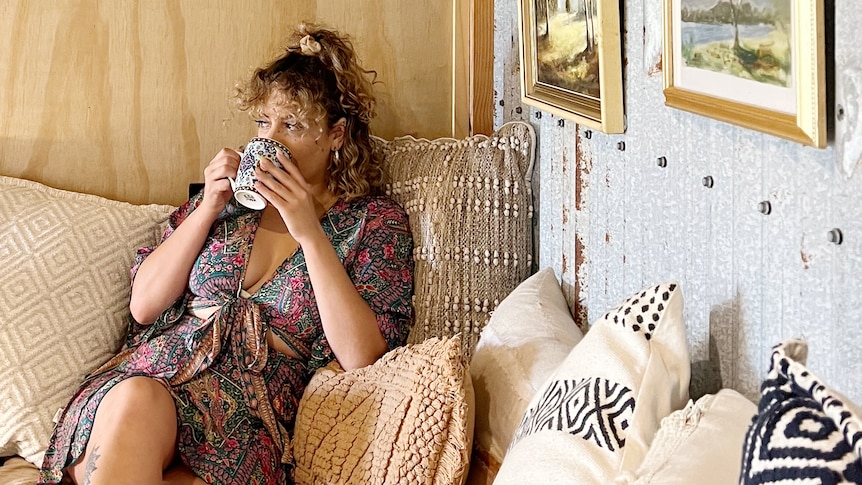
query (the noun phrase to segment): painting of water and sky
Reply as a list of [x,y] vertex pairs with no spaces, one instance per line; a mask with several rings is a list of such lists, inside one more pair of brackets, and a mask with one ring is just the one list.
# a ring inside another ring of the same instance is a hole
[[686,67],[705,70],[779,87],[789,87],[793,85],[792,52],[793,29],[791,0],[680,0],[681,40],[681,58]]

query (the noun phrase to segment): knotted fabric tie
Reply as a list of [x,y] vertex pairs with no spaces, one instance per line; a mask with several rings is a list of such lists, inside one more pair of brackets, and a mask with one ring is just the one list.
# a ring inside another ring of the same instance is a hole
[[233,354],[226,357],[233,359],[240,373],[245,401],[252,414],[261,419],[271,436],[286,446],[286,437],[276,418],[269,399],[266,383],[262,374],[267,362],[269,348],[266,340],[268,327],[261,317],[259,305],[251,300],[242,296],[236,296],[226,300],[219,305],[213,305],[211,301],[192,303],[187,307],[190,313],[206,321],[201,328],[208,330],[193,353],[190,364],[170,379],[171,386],[186,383],[206,368],[226,349]]

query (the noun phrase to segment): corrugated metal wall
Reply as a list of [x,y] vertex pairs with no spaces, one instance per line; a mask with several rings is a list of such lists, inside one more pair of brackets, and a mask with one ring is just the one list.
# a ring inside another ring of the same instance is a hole
[[[639,288],[668,280],[678,280],[684,293],[693,373],[692,394],[697,396],[731,386],[754,400],[767,367],[772,346],[784,338],[801,337],[809,342],[809,368],[857,403],[862,403],[862,192],[862,169],[854,170],[852,134],[844,135],[856,125],[856,79],[861,79],[862,3],[843,1],[834,6],[834,64],[830,72],[846,117],[838,123],[840,143],[818,150],[664,106],[661,73],[658,68],[661,39],[661,0],[632,0],[623,2],[626,134],[608,135],[587,130],[519,103],[518,0],[497,0],[495,11],[495,125],[517,118],[531,121],[539,137],[536,173],[538,267],[553,266],[579,316],[587,323]],[[843,231],[843,244],[830,243],[826,234],[835,227]],[[770,201],[773,211],[767,216],[757,210],[760,201]],[[706,175],[715,180],[712,189],[701,184]],[[657,165],[658,157],[666,157],[667,167]],[[831,105],[835,88],[829,85]]]

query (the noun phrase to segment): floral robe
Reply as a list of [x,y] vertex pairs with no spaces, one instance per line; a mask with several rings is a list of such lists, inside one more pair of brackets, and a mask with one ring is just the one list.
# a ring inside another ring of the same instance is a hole
[[[281,264],[271,279],[252,295],[240,289],[261,214],[230,204],[214,225],[191,274],[186,292],[149,327],[132,323],[125,349],[86,379],[59,418],[42,466],[40,484],[60,483],[64,468],[77,461],[86,448],[99,402],[114,385],[129,377],[142,375],[156,378],[170,390],[178,411],[178,447],[182,460],[209,484],[281,484],[290,482],[290,435],[300,397],[313,372],[334,358],[324,334],[301,247]],[[413,318],[413,247],[406,214],[393,200],[383,197],[367,197],[349,202],[337,201],[320,222],[357,289],[377,316],[378,325],[390,348],[404,344]],[[200,194],[172,213],[164,238],[168,237],[200,202]],[[269,348],[265,339],[269,328],[302,358],[294,359]],[[155,248],[141,248],[132,271],[133,279],[139,266]]]

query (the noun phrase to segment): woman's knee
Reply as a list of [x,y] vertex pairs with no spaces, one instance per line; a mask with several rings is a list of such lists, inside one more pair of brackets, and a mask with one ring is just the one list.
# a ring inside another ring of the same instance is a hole
[[152,378],[141,376],[137,376],[124,380],[113,387],[105,396],[97,411],[97,417],[109,415],[119,419],[132,418],[136,420],[153,421],[161,421],[169,419],[171,424],[175,424],[176,410],[173,400],[168,390],[158,381]]

